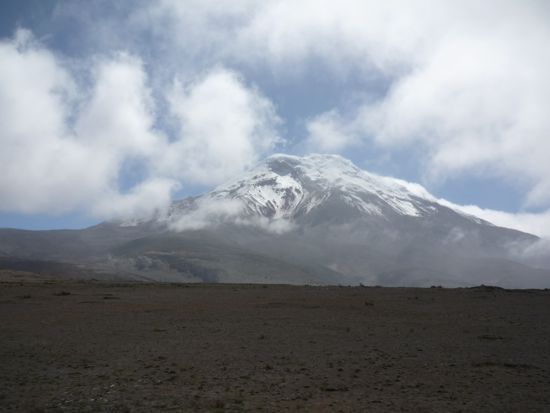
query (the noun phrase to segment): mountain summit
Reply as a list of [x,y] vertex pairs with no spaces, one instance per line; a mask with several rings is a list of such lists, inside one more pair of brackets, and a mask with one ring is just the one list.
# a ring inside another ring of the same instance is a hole
[[361,170],[348,160],[336,155],[313,155],[301,158],[287,155],[273,155],[246,175],[237,180],[224,185],[211,192],[213,197],[240,199],[244,201],[249,212],[272,218],[298,218],[311,212],[325,203],[339,200],[359,212],[374,215],[380,215],[390,210],[397,214],[417,216],[429,212],[422,201],[430,198],[429,194],[420,187],[396,180],[377,176]]
[[[338,155],[313,155],[302,157],[280,154],[271,156],[244,175],[220,186],[212,191],[201,196],[176,203],[171,212],[172,220],[177,221],[178,217],[184,217],[202,207],[220,212],[225,217],[236,215],[242,217],[259,217],[271,220],[286,220],[298,224],[320,224],[330,222],[348,222],[361,217],[373,221],[382,219],[388,221],[404,217],[428,218],[443,213],[460,215],[463,219],[480,224],[491,225],[487,222],[442,205],[420,185],[393,178],[376,175],[360,169],[350,161]],[[225,204],[233,206],[227,210],[211,206]]]
[[287,155],[274,155],[242,178],[218,188],[213,192],[213,196],[237,198],[244,200],[251,213],[258,213],[271,218],[297,218],[307,214],[326,203],[338,200],[359,212],[374,215],[382,215],[390,211],[403,215],[419,216],[431,212],[424,201],[433,201],[429,194],[419,186],[413,185],[394,179],[386,178],[371,174],[358,168],[348,160],[336,155],[314,155],[301,158]]
[[521,252],[539,241],[535,236],[495,225],[442,204],[419,185],[392,178],[379,176],[360,169],[348,160],[336,155],[313,155],[302,157],[278,154],[268,158],[244,174],[202,195],[174,202],[168,211],[146,221],[129,221],[105,223],[79,231],[29,231],[1,230],[0,256],[25,260],[49,260],[93,271],[94,277],[172,281],[243,282],[333,284],[357,284],[407,286],[427,286],[431,285],[460,286],[491,284],[509,287],[550,287],[550,271],[534,267]]

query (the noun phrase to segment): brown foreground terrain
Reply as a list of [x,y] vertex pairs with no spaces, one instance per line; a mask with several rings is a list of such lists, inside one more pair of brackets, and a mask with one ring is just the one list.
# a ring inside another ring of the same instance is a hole
[[433,289],[338,287],[296,287],[276,285],[218,285],[118,284],[40,280],[29,275],[23,282],[17,276],[0,283],[0,411],[29,412],[274,411],[351,412],[550,412],[550,291],[515,291],[483,287],[468,289]]

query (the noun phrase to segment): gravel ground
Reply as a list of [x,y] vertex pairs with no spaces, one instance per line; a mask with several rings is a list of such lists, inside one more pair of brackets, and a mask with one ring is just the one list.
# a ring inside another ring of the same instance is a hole
[[485,287],[469,289],[432,289],[341,287],[299,287],[268,285],[214,285],[118,284],[40,280],[14,281],[0,283],[0,412],[103,412],[202,411],[425,412],[550,412],[550,291],[514,291]]

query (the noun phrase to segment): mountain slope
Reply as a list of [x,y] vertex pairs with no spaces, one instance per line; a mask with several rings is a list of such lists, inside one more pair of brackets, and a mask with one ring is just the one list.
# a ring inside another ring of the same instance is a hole
[[419,185],[366,172],[340,156],[328,155],[295,156],[273,155],[245,174],[200,196],[177,201],[167,211],[147,220],[105,223],[80,231],[35,232],[0,229],[0,255],[54,260],[87,265],[95,270],[168,281],[267,282],[334,284],[426,285],[437,284],[456,286],[488,283],[511,287],[550,287],[550,272],[530,267],[528,262],[510,252],[538,241],[533,235],[495,226],[488,222],[443,205]]
[[[389,220],[395,216],[423,217],[435,214],[439,209],[451,210],[441,205],[422,186],[396,179],[375,175],[360,169],[348,160],[336,155],[315,155],[300,157],[279,154],[272,156],[245,175],[219,187],[198,198],[204,201],[238,200],[243,203],[243,215],[260,216],[273,219],[297,219],[310,217],[327,206],[338,204],[347,214],[334,212],[329,218],[335,219],[342,218],[346,219],[359,216],[384,217]],[[476,217],[454,212],[474,222],[490,225]]]
[[[400,285],[428,285],[431,281],[451,285],[471,285],[487,280],[502,280],[509,285],[519,286],[530,280],[539,286],[545,283],[545,273],[519,264],[511,265],[510,246],[537,242],[537,237],[517,231],[495,226],[488,222],[441,204],[420,185],[380,176],[363,171],[344,158],[332,155],[314,155],[306,157],[274,155],[243,176],[219,187],[204,195],[175,204],[166,219],[168,227],[181,231],[203,230],[256,252],[281,256],[286,260],[304,265],[315,263],[366,283]],[[517,284],[504,268],[512,268],[518,273]]]

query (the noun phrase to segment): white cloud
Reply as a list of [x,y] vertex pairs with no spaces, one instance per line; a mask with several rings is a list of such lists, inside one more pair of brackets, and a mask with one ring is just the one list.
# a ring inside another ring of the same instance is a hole
[[171,218],[169,222],[169,226],[172,230],[177,231],[196,230],[216,226],[225,222],[233,221],[243,212],[244,206],[242,202],[238,200],[216,199],[205,198],[207,199],[199,199],[192,210],[188,211],[184,214],[179,214]]
[[[79,91],[71,75],[56,56],[36,42],[29,31],[19,30],[14,39],[0,43],[0,103],[1,141],[0,210],[32,213],[61,213],[73,210],[83,210],[101,217],[111,217],[115,214],[149,211],[160,206],[159,200],[166,202],[175,183],[149,176],[126,193],[117,187],[123,163],[137,156],[150,157],[152,149],[163,143],[163,139],[152,130],[153,117],[150,108],[150,98],[140,60],[123,55],[116,56],[108,60],[94,62],[94,85],[89,97],[82,102],[80,110],[75,110],[79,101]],[[155,193],[155,198],[147,196]]]
[[525,212],[513,213],[483,208],[473,205],[458,205],[440,198],[438,202],[450,207],[478,217],[499,226],[510,228],[536,235],[542,237],[550,239],[550,210],[540,213],[531,213]]
[[271,151],[280,140],[276,130],[280,121],[271,102],[253,88],[248,88],[235,72],[222,68],[218,68],[189,83],[176,81],[169,95],[170,108],[179,125],[179,133],[175,142],[171,144],[161,165],[161,172],[176,176],[182,176],[194,182],[205,184],[217,184],[245,170]]
[[[154,128],[157,115],[141,60],[123,53],[92,62],[93,89],[81,91],[60,58],[35,42],[29,32],[19,31],[14,39],[0,43],[0,144],[0,210],[35,212],[60,212],[81,208],[105,211],[105,207],[90,207],[104,199],[129,199],[150,181],[169,191],[167,182],[217,183],[238,172],[271,150],[278,138],[276,131],[279,121],[271,103],[239,75],[223,66],[275,73],[279,81],[287,74],[307,77],[317,64],[331,69],[335,76],[383,77],[389,84],[388,94],[369,96],[353,110],[332,109],[310,120],[306,127],[309,137],[306,147],[319,151],[335,152],[364,143],[374,143],[388,149],[422,147],[425,155],[418,163],[428,180],[470,173],[489,174],[514,183],[521,182],[527,189],[525,206],[550,206],[550,118],[547,114],[550,107],[550,25],[550,9],[546,1],[530,0],[445,1],[307,0],[223,1],[219,2],[160,0],[132,13],[127,21],[111,21],[103,27],[97,18],[86,22],[104,46],[127,44],[134,52],[140,50],[144,32],[155,40],[154,67],[170,80],[181,66],[180,80],[167,88],[169,108],[180,131],[170,140]],[[540,234],[547,214],[507,214],[482,210],[500,224]],[[144,167],[144,178],[133,189],[121,190],[118,184],[127,162],[137,162]]]
[[[333,110],[312,120],[308,127],[310,133],[309,142],[323,150],[339,148],[343,142],[356,145],[359,140],[374,142],[389,149],[421,144],[425,151],[424,174],[428,180],[475,172],[492,175],[515,183],[522,182],[530,188],[525,201],[526,206],[550,206],[550,164],[547,160],[550,152],[550,118],[546,115],[550,107],[550,83],[547,75],[550,71],[550,28],[547,24],[549,13],[548,7],[539,2],[485,2],[481,5],[470,2],[440,2],[426,18],[421,7],[406,6],[392,9],[390,1],[388,6],[371,8],[375,15],[383,9],[389,13],[386,17],[393,21],[395,33],[402,31],[402,36],[385,38],[385,29],[356,31],[358,38],[365,36],[375,43],[362,52],[363,59],[377,61],[377,66],[392,79],[388,94],[377,101],[366,102],[352,114],[342,114]],[[400,38],[405,41],[401,46],[386,43]],[[326,59],[336,59],[338,54],[325,53]],[[410,2],[417,6],[431,2]],[[375,44],[388,46],[381,51]],[[344,45],[351,41],[341,36]],[[338,31],[331,31],[336,39],[339,35]],[[395,71],[397,65],[405,69]],[[388,61],[400,64],[387,65]]]
[[256,0],[220,0],[215,2],[208,0],[161,0],[149,3],[147,7],[135,10],[131,17],[130,25],[137,30],[149,29],[154,31],[156,35],[164,36],[167,41],[173,42],[172,46],[179,50],[184,52],[187,58],[199,59],[206,54],[210,56],[220,56],[226,53],[227,47],[235,40],[234,35],[238,33],[248,20],[253,17],[262,4]]
[[30,213],[62,213],[78,210],[102,218],[117,218],[148,214],[168,206],[172,192],[181,183],[218,183],[230,176],[243,170],[272,148],[279,139],[275,130],[279,120],[271,103],[253,88],[248,88],[236,73],[225,69],[213,70],[194,82],[176,83],[169,96],[170,108],[180,124],[179,134],[170,141],[163,132],[154,128],[157,117],[147,75],[140,59],[124,53],[113,54],[108,58],[97,57],[91,60],[91,88],[86,88],[78,84],[61,59],[35,40],[29,31],[19,29],[14,38],[0,43],[0,145],[0,210]]
[[[36,45],[29,32],[20,29],[13,40],[0,43],[0,122],[2,126],[0,133],[1,150],[0,155],[0,208],[4,210],[16,210],[26,212],[34,212],[45,210],[56,212],[76,208],[81,201],[80,186],[76,184],[82,180],[85,188],[86,181],[91,179],[86,170],[87,156],[84,148],[71,138],[66,125],[66,118],[69,111],[69,100],[73,95],[74,84],[69,73],[60,66],[52,54]],[[58,206],[59,199],[64,199],[65,207]]]
[[114,190],[108,191],[98,198],[91,208],[91,212],[96,216],[114,218],[127,221],[133,218],[149,217],[156,212],[164,210],[171,203],[171,194],[176,185],[173,180],[162,178],[151,178],[137,184],[128,191],[124,193]]
[[525,206],[550,206],[550,164],[547,159],[550,148],[550,118],[547,114],[550,106],[550,48],[549,8],[547,2],[537,0],[515,1],[511,0],[463,1],[420,0],[410,1],[343,0],[338,2],[323,0],[234,1],[217,3],[164,0],[151,6],[152,14],[165,24],[159,31],[183,53],[191,53],[200,60],[213,62],[228,61],[255,69],[261,67],[273,73],[306,76],[320,64],[331,69],[336,76],[383,77],[389,84],[388,93],[381,97],[370,96],[353,111],[340,112],[335,108],[310,120],[306,127],[309,138],[306,146],[316,151],[339,151],[364,142],[374,143],[389,149],[421,145],[424,149],[425,157],[418,162],[428,180],[442,180],[449,176],[473,173],[490,174],[507,181],[520,182],[528,187]]
[[160,145],[165,144],[165,138],[152,128],[155,120],[154,105],[150,90],[147,85],[147,77],[143,69],[141,60],[123,53],[119,53],[113,58],[96,61],[92,71],[94,85],[90,95],[90,99],[83,104],[75,128],[80,139],[87,144],[102,151],[108,149],[110,153],[122,156],[150,156]]
[[306,126],[308,134],[307,147],[314,151],[331,153],[340,151],[351,146],[356,145],[360,142],[353,130],[346,130],[343,120],[340,114],[333,110],[322,114],[309,121]]
[[289,231],[294,228],[294,224],[287,219],[270,219],[266,217],[254,216],[247,215],[245,205],[242,200],[236,199],[222,199],[205,197],[198,199],[192,209],[183,211],[184,212],[171,217],[168,223],[170,229],[174,231],[181,231],[196,230],[215,227],[222,224],[232,224],[258,228],[276,234],[281,234]]
[[528,263],[543,268],[550,268],[550,210],[540,213],[512,213],[482,208],[472,205],[463,206],[454,204],[445,200],[438,200],[440,203],[478,217],[490,222],[498,226],[514,229],[541,237],[537,242],[520,242],[508,245],[511,256]]

